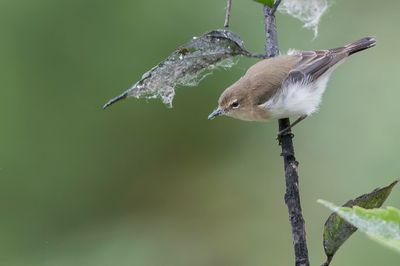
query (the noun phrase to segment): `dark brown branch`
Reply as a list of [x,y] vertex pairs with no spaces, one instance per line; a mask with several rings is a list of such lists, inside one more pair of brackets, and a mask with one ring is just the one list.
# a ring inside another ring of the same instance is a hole
[[276,0],[272,8],[271,9],[271,13],[273,16],[276,12],[276,11],[280,4],[282,0]]
[[[295,254],[295,266],[309,266],[308,250],[306,240],[305,223],[302,214],[299,191],[299,185],[297,168],[298,164],[295,157],[294,148],[292,138],[295,136],[289,131],[279,137],[279,141],[282,148],[282,155],[284,159],[284,164],[286,184],[285,202],[288,208],[290,222],[291,222],[293,242]],[[279,130],[283,130],[290,126],[290,120],[286,118],[279,120]]]
[[277,0],[272,8],[264,4],[265,29],[267,39],[265,48],[266,50],[267,57],[274,57],[278,55],[279,53],[277,37],[276,22],[275,13],[277,8],[281,1]]
[[[298,164],[295,157],[293,142],[293,138],[294,136],[290,129],[283,134],[278,136],[279,143],[282,149],[282,155],[284,159],[284,163],[286,186],[285,202],[287,206],[292,229],[292,234],[295,257],[295,266],[309,266],[308,250],[306,240],[305,224],[302,213],[299,191],[298,174],[297,170]],[[267,38],[266,47],[267,57],[273,57],[279,54],[276,25],[275,13],[281,1],[277,0],[273,7],[264,6],[265,24],[265,29]],[[282,131],[290,126],[290,120],[286,118],[279,120],[279,131]]]
[[227,0],[226,13],[225,17],[224,26],[225,28],[229,28],[230,22],[231,11],[232,5],[232,0]]

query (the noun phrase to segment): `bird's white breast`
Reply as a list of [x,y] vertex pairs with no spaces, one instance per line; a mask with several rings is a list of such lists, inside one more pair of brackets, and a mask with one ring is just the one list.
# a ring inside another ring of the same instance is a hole
[[272,117],[278,119],[293,116],[311,115],[313,113],[317,111],[322,99],[323,92],[325,91],[327,83],[329,79],[330,73],[327,73],[314,82],[310,82],[306,80],[294,83],[289,83],[279,90],[276,95],[275,95],[265,103],[259,106],[265,108]]

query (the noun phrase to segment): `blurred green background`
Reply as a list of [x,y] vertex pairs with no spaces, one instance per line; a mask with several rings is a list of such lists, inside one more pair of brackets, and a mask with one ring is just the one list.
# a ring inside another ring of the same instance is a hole
[[[208,121],[207,116],[216,105],[219,94],[239,77],[255,60],[242,58],[238,65],[229,71],[219,70],[195,88],[179,88],[172,109],[168,109],[158,100],[151,101],[128,99],[103,112],[101,107],[107,100],[119,94],[177,47],[191,38],[223,24],[225,0],[183,1],[178,0],[162,1],[130,0],[105,1],[73,0],[0,0],[0,123],[0,265],[14,266],[19,265],[67,265],[220,266],[293,265],[290,229],[283,198],[284,181],[280,149],[276,141],[277,123],[249,123],[226,118]],[[398,120],[400,91],[398,83],[400,37],[398,33],[400,1],[354,1],[336,0],[323,18],[317,39],[296,20],[285,15],[278,15],[279,41],[282,52],[289,48],[312,49],[334,47],[368,35],[377,36],[379,46],[351,58],[333,74],[320,111],[295,128],[295,147],[300,164],[301,192],[312,265],[320,265],[324,259],[321,241],[323,224],[330,212],[315,201],[320,198],[339,204],[375,188],[388,184],[400,175],[398,158],[400,127]],[[399,265],[400,256],[367,239],[364,235],[356,233],[337,254],[332,265]],[[249,0],[237,0],[233,2],[232,30],[240,34],[251,51],[263,52],[264,39],[262,6]],[[386,205],[400,207],[400,190],[396,188]]]

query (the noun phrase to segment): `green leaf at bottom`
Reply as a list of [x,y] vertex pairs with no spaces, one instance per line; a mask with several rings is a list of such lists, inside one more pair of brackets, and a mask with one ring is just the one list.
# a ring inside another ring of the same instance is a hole
[[[325,252],[328,259],[326,265],[329,265],[329,263],[336,252],[340,247],[357,229],[356,227],[349,223],[339,215],[333,212],[328,218],[325,224],[323,238],[323,243]],[[377,208],[381,207],[384,202],[390,194],[393,188],[398,182],[397,180],[388,186],[382,188],[376,189],[370,193],[361,196],[344,204],[343,207],[349,207],[358,206],[366,209],[370,209]],[[321,200],[320,203],[324,203]]]
[[333,204],[319,199],[319,202],[327,207],[351,224],[356,227],[361,231],[367,234],[369,237],[378,242],[399,252],[400,252],[400,210],[392,207],[388,207],[385,209],[366,209],[356,206],[352,208],[346,207],[338,207]]

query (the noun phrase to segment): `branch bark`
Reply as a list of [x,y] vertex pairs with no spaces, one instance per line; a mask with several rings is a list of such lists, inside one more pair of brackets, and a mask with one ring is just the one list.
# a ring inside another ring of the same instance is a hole
[[[286,185],[285,202],[287,206],[292,230],[292,234],[295,257],[295,266],[309,266],[308,250],[306,240],[305,224],[302,212],[299,191],[298,174],[297,170],[298,164],[295,157],[293,142],[293,138],[294,136],[290,129],[283,134],[278,136],[279,143],[282,149],[282,155],[284,159],[284,165]],[[272,8],[264,4],[265,30],[267,39],[266,46],[266,52],[268,57],[273,57],[279,54],[277,35],[275,12],[282,0],[276,0]],[[286,129],[290,126],[290,122],[289,118],[279,119],[279,131]]]
[[227,0],[226,13],[225,17],[224,26],[225,28],[229,28],[230,23],[230,19],[232,6],[232,0]]

